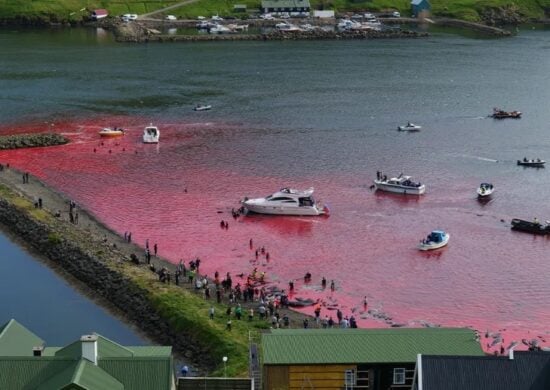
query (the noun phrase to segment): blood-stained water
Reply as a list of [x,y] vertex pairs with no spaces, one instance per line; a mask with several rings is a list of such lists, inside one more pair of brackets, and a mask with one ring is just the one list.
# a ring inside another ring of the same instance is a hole
[[[231,272],[237,282],[244,282],[234,275],[251,273],[254,268],[264,272],[269,283],[288,290],[288,281],[295,281],[296,290],[292,297],[320,299],[325,305],[321,316],[336,314],[327,307],[342,309],[344,315],[354,315],[361,326],[377,327],[398,324],[409,326],[471,326],[480,330],[502,331],[506,340],[545,336],[550,314],[544,302],[550,297],[548,239],[509,231],[510,217],[532,215],[531,207],[514,201],[505,191],[519,176],[540,175],[545,171],[526,171],[507,162],[502,168],[517,171],[516,179],[510,180],[505,173],[497,175],[495,196],[489,203],[478,203],[474,192],[481,179],[451,171],[443,175],[438,163],[429,163],[422,157],[410,165],[417,178],[426,183],[428,190],[422,197],[375,193],[370,188],[375,165],[363,172],[316,168],[296,154],[277,157],[277,149],[294,148],[287,133],[277,145],[272,135],[254,135],[253,131],[221,123],[156,123],[162,132],[160,145],[141,144],[142,129],[147,123],[141,118],[110,117],[99,120],[69,119],[52,124],[50,130],[61,132],[72,140],[67,146],[2,151],[0,161],[30,172],[74,200],[120,234],[130,230],[137,244],[157,243],[160,255],[175,263],[182,259],[187,262],[197,256],[202,259],[201,270],[207,274]],[[242,216],[234,220],[230,212],[244,196],[265,196],[283,186],[301,188],[315,186],[317,202],[329,205],[330,217]],[[435,228],[445,229],[452,235],[449,247],[425,254],[416,249],[417,242]],[[123,138],[101,139],[97,132],[104,126],[123,125],[128,130]],[[44,125],[31,123],[3,129],[2,133],[22,133],[44,129]],[[467,164],[497,166],[495,161],[463,157]],[[264,247],[271,256],[255,258],[255,249]],[[364,313],[363,296],[368,298],[370,314]],[[305,285],[302,277],[309,271],[313,280]],[[220,228],[221,219],[229,222],[229,229]],[[327,289],[321,289],[321,277],[327,278]],[[261,165],[263,151],[269,161]],[[331,280],[336,284],[335,292],[330,291]],[[262,142],[271,142],[272,148],[262,146]]]

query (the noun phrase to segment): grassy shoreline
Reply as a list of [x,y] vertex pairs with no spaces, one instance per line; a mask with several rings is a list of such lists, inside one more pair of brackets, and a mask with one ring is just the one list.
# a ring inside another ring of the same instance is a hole
[[[225,298],[220,305],[214,299],[208,300],[193,292],[191,283],[178,286],[159,282],[157,275],[149,270],[146,264],[136,265],[129,261],[129,253],[141,253],[142,249],[127,243],[114,233],[109,231],[84,211],[80,209],[80,225],[76,227],[64,218],[55,217],[52,211],[58,209],[60,200],[64,205],[67,200],[31,176],[30,184],[20,184],[21,172],[8,168],[0,173],[0,213],[5,229],[18,237],[32,249],[42,253],[82,283],[85,290],[90,290],[93,294],[90,298],[105,298],[120,310],[123,319],[135,326],[151,339],[161,343],[166,341],[164,333],[168,329],[174,339],[174,353],[178,356],[184,356],[197,365],[201,374],[222,375],[224,371],[221,357],[228,356],[227,376],[246,376],[248,369],[248,348],[250,336],[256,337],[261,330],[269,327],[269,322],[255,318],[251,321],[237,319],[232,315],[232,330],[226,330],[227,317],[225,313],[227,306]],[[100,280],[92,286],[78,276],[81,269],[75,272],[50,254],[58,247],[58,252],[63,252],[67,244],[109,269],[109,277]],[[124,308],[127,302],[139,303],[135,296],[146,296],[147,305],[153,309],[147,316],[148,324],[139,323],[130,313],[134,308]],[[109,285],[114,280],[127,287],[123,306],[110,298]],[[33,195],[43,197],[45,209],[36,208],[31,200]],[[29,236],[27,231],[35,229],[34,224],[44,233],[38,238]],[[293,326],[299,326],[302,314],[291,312]],[[157,267],[165,266],[173,269],[173,265],[158,258],[153,258]],[[15,226],[26,220],[32,221],[32,228]],[[186,347],[193,342],[195,352],[189,357]],[[17,223],[6,223],[6,213],[16,215],[11,219]],[[215,318],[211,320],[208,313],[211,306],[215,308]],[[246,306],[243,305],[243,318],[246,318]]]
[[[113,17],[126,13],[143,14],[177,4],[179,2],[171,0],[166,1],[158,0],[143,1],[137,0],[113,1],[107,0],[58,0],[54,2],[46,0],[23,1],[0,0],[0,21],[6,23],[35,24],[57,22],[80,22],[88,16],[90,11],[99,8],[106,8]],[[433,16],[446,17],[476,22],[489,21],[513,21],[523,22],[544,20],[550,12],[550,0],[431,0]],[[410,2],[406,0],[374,0],[370,1],[354,0],[311,0],[311,9],[333,9],[338,13],[362,11],[382,12],[392,10],[399,10],[404,17],[410,15]],[[198,15],[208,16],[216,14],[242,16],[233,12],[233,4],[245,4],[250,11],[260,10],[260,0],[229,1],[225,0],[200,0],[172,10],[168,12],[181,18],[195,19]]]

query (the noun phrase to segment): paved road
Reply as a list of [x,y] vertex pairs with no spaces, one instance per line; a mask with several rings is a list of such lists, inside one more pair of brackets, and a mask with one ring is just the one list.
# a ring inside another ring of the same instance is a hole
[[145,19],[158,14],[163,13],[170,10],[179,8],[186,5],[199,1],[197,0],[186,0],[181,2],[180,2],[171,6],[166,7],[149,13],[143,14],[138,17],[140,19]]

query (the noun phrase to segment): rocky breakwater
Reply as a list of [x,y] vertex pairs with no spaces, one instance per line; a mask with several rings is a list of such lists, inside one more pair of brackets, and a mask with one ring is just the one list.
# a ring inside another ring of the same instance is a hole
[[208,345],[202,340],[196,340],[193,335],[194,329],[183,330],[174,328],[166,317],[155,308],[155,299],[148,285],[148,275],[130,263],[129,258],[103,237],[92,231],[75,227],[59,218],[55,217],[44,209],[37,208],[29,201],[16,194],[6,186],[0,185],[0,223],[26,244],[51,261],[54,265],[84,284],[92,297],[106,302],[128,321],[136,325],[152,339],[163,345],[171,345],[176,356],[184,356],[195,363],[200,371],[209,370],[216,366],[208,352]]
[[14,135],[0,136],[0,150],[32,147],[40,147],[60,145],[68,143],[70,141],[60,134],[50,133],[39,133],[35,134],[26,134]]
[[354,40],[377,39],[406,38],[412,38],[427,37],[428,33],[403,30],[393,30],[383,31],[367,30],[345,31],[341,32],[337,31],[326,31],[321,29],[317,29],[312,31],[294,31],[290,32],[276,31],[264,34],[223,34],[193,35],[149,35],[145,41],[149,42],[153,41],[162,42],[184,42],[207,41],[241,41],[245,40],[266,41],[297,40]]

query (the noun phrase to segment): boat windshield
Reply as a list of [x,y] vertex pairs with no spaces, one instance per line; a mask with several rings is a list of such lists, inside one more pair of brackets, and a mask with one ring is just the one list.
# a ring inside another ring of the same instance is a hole
[[314,205],[314,201],[313,197],[301,197],[303,198],[299,198],[299,205],[302,206],[310,206],[310,207]]

